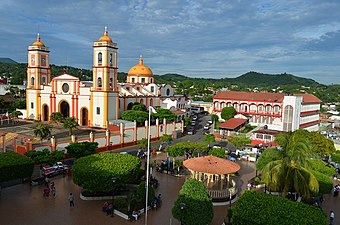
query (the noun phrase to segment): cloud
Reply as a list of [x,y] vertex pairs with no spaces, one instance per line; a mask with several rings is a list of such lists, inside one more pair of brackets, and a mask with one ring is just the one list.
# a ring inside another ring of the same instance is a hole
[[119,70],[127,72],[133,65],[137,64],[139,55],[143,54],[146,63],[155,74],[172,73],[180,73],[190,76],[212,76],[216,77],[237,76],[251,70],[262,72],[278,73],[287,72],[302,76],[310,77],[324,83],[340,83],[336,76],[340,70],[340,65],[335,59],[340,58],[339,39],[340,22],[337,10],[340,6],[340,2],[331,0],[304,0],[300,1],[262,0],[249,1],[241,0],[234,1],[188,0],[159,1],[149,0],[102,0],[96,1],[84,0],[80,1],[66,0],[53,1],[21,0],[14,1],[4,0],[0,2],[0,40],[2,44],[0,57],[9,57],[21,62],[27,62],[27,46],[35,41],[36,33],[40,32],[43,42],[51,49],[51,61],[55,64],[66,64],[87,68],[92,68],[92,44],[103,34],[104,26],[108,26],[110,36],[119,46]]

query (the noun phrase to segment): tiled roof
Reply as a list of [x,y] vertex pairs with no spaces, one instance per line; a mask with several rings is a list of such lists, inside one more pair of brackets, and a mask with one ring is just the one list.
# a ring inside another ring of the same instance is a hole
[[306,103],[321,103],[322,101],[318,98],[312,94],[294,94],[294,96],[301,96],[303,97],[303,101],[301,102]]
[[202,172],[212,174],[227,174],[234,173],[240,170],[240,166],[237,164],[229,160],[224,159],[214,156],[210,155],[208,156],[193,158],[188,159],[183,162],[183,165],[187,168],[194,171]]
[[266,92],[268,93],[256,92],[246,92],[228,91],[219,91],[214,97],[214,99],[218,99],[235,100],[254,101],[276,102],[282,102],[285,95],[286,94],[278,93],[274,93]]
[[247,119],[232,118],[228,120],[219,125],[220,128],[229,129],[235,129],[240,126],[247,122]]

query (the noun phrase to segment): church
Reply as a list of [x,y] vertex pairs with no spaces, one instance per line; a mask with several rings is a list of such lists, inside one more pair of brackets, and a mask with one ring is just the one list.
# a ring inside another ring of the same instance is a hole
[[79,78],[66,73],[55,77],[51,80],[50,69],[50,53],[49,48],[45,46],[41,39],[39,33],[36,41],[28,47],[27,85],[26,92],[26,110],[23,117],[30,120],[34,120],[49,121],[50,115],[54,112],[60,112],[66,117],[72,117],[76,118],[80,126],[96,127],[106,129],[114,121],[119,119],[123,111],[131,109],[134,103],[138,102],[147,106],[166,108],[171,110],[186,109],[188,101],[184,95],[175,95],[175,89],[167,84],[156,84],[154,78],[152,70],[142,62],[144,58],[140,57],[138,64],[134,66],[130,69],[125,83],[118,83],[117,77],[118,69],[117,61],[118,55],[118,48],[116,43],[109,37],[107,28],[105,27],[104,35],[94,42],[93,47],[93,77],[92,81],[81,81]]

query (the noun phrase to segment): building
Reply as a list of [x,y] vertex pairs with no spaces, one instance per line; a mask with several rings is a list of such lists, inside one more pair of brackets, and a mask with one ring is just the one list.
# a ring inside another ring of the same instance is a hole
[[262,93],[248,92],[226,91],[220,91],[214,96],[213,103],[213,112],[219,116],[223,108],[232,106],[236,109],[237,113],[249,118],[249,124],[263,127],[267,129],[281,131],[294,131],[298,129],[305,129],[311,131],[316,131],[319,127],[319,117],[321,100],[311,94],[301,94],[289,95],[281,93]]
[[26,92],[26,96],[27,106],[24,114],[26,119],[48,121],[52,112],[60,112],[66,117],[75,117],[81,126],[108,128],[110,123],[118,119],[123,111],[131,109],[134,103],[138,102],[147,106],[167,108],[169,109],[186,108],[187,101],[184,96],[179,96],[174,94],[174,88],[166,84],[159,85],[154,83],[154,77],[150,68],[143,64],[143,60],[141,56],[138,64],[134,66],[129,70],[126,83],[118,83],[117,79],[118,67],[117,63],[118,55],[118,50],[117,43],[114,43],[108,34],[107,28],[105,28],[104,35],[94,42],[93,47],[93,81],[82,81],[77,77],[65,73],[51,79],[50,70],[50,51],[41,40],[39,33],[36,41],[28,47],[27,87]]

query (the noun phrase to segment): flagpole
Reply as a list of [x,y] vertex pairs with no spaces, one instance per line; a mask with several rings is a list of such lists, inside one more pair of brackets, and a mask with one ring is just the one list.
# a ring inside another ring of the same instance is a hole
[[147,225],[148,213],[147,209],[148,207],[148,198],[149,180],[149,173],[150,155],[150,141],[151,133],[150,135],[151,130],[150,125],[151,125],[150,120],[151,122],[151,106],[149,106],[149,110],[148,125],[148,138],[147,155],[147,160],[146,177],[146,192],[145,209],[145,225]]

